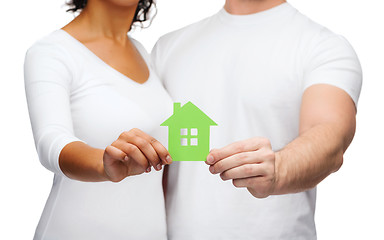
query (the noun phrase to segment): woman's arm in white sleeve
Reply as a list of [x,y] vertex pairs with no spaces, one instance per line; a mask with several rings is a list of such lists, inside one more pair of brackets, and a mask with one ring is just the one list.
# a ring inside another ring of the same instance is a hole
[[58,46],[36,45],[27,52],[25,63],[25,87],[32,128],[37,150],[41,163],[48,169],[57,174],[77,180],[94,182],[101,181],[120,181],[126,177],[150,171],[150,166],[156,166],[156,170],[161,170],[161,164],[170,164],[169,152],[157,141],[145,133],[137,129],[133,129],[120,135],[118,139],[105,149],[96,149],[84,143],[74,135],[71,113],[70,95],[75,66],[72,61],[71,57],[67,55],[66,51]]
[[70,83],[72,79],[65,53],[61,52],[58,46],[50,45],[45,45],[40,43],[35,45],[29,49],[26,55],[24,67],[24,77],[26,94],[29,112],[36,148],[42,165],[56,174],[64,175],[59,166],[58,160],[61,151],[68,143],[80,140],[74,136],[71,116],[70,103]]
[[[29,49],[26,55],[24,68],[25,80],[25,87],[28,106],[35,144],[42,165],[56,174],[80,180],[89,181],[100,181],[107,180],[103,174],[102,162],[104,150],[92,148],[84,143],[74,135],[70,103],[70,98],[71,82],[73,78],[73,63],[65,51],[58,46],[40,43]],[[68,166],[67,161],[75,164]],[[59,157],[61,160],[59,164]]]

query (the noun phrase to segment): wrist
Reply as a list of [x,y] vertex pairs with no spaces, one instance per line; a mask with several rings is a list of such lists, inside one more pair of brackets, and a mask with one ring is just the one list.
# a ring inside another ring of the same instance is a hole
[[275,153],[275,186],[273,195],[279,195],[284,194],[285,183],[287,175],[286,169],[282,163],[283,163],[282,158],[283,158],[282,155],[281,151]]
[[102,182],[103,181],[110,181],[110,180],[105,171],[103,163],[102,162],[98,168],[98,174]]
[[110,181],[109,177],[108,176],[105,171],[104,164],[104,150],[101,150],[100,152],[101,158],[99,158],[100,160],[96,166],[96,171],[101,181]]

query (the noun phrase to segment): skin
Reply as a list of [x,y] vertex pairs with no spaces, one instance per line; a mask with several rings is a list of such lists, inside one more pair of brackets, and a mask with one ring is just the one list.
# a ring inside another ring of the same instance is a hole
[[[212,174],[219,174],[224,181],[231,180],[234,186],[240,188],[246,188],[255,198],[265,198],[271,195],[277,195],[301,192],[313,188],[329,175],[337,170],[342,166],[344,153],[354,137],[356,122],[356,108],[353,101],[345,91],[334,86],[323,84],[310,86],[303,94],[300,115],[300,121],[299,136],[279,151],[273,151],[269,140],[262,137],[257,137],[233,143],[220,149],[213,149],[207,157],[206,163],[210,165],[209,170]],[[255,1],[227,0],[225,7],[231,13],[246,14],[253,3],[253,9],[263,9],[268,3],[272,6],[283,1]]]
[[[80,142],[73,142],[65,146],[60,153],[59,162],[60,167],[64,174],[70,178],[82,181],[96,182],[101,181],[107,181],[118,182],[129,176],[150,172],[152,166],[158,171],[162,169],[162,165],[170,164],[172,160],[167,150],[157,140],[138,129],[132,129],[121,134],[118,139],[104,149],[97,149]],[[131,79],[141,84],[147,81],[149,74],[149,70],[144,60],[127,35],[131,27],[138,0],[88,0],[87,5],[76,18],[62,29],[81,42],[97,56],[106,63]]]
[[264,11],[277,6],[287,1],[283,0],[227,0],[225,3],[224,7],[227,12],[234,15],[244,15],[251,14],[259,12]]

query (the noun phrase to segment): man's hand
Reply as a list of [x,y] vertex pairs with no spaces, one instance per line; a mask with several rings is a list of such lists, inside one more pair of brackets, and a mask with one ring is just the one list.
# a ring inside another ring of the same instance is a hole
[[219,174],[224,181],[232,179],[234,187],[246,187],[252,195],[258,198],[266,198],[274,193],[277,182],[277,177],[275,165],[275,154],[272,150],[271,145],[269,140],[264,138],[253,138],[247,140],[236,142],[220,149],[215,149],[211,151],[207,157],[206,163],[210,165],[209,169],[212,174]]

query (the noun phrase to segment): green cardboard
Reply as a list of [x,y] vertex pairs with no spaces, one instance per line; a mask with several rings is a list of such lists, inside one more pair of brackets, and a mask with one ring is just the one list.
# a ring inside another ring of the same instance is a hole
[[168,126],[168,150],[174,162],[175,161],[205,161],[207,156],[209,153],[210,131],[210,126],[216,126],[218,125],[196,106],[192,103],[188,102],[181,107],[181,103],[174,103],[174,114],[161,124],[161,126]]

